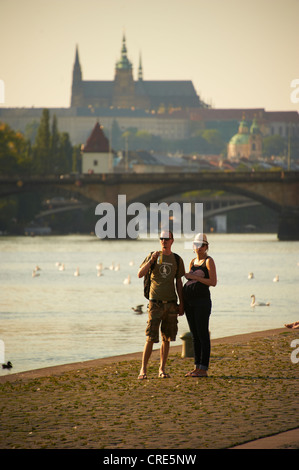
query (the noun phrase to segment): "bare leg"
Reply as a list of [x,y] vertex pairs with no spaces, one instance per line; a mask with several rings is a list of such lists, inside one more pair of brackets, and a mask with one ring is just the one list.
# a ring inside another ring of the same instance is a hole
[[160,350],[160,361],[159,374],[166,374],[165,372],[165,368],[169,352],[169,349],[170,345],[169,341],[162,341],[162,344]]
[[146,375],[147,371],[147,365],[152,352],[153,344],[153,342],[149,341],[148,340],[145,344],[142,359],[142,363],[140,371],[139,377],[142,376]]

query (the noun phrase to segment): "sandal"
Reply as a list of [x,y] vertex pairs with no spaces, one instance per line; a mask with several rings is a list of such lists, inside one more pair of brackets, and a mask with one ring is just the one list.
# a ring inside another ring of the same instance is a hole
[[160,378],[164,378],[162,379],[166,378],[170,378],[170,375],[168,373],[160,372],[158,376]]
[[205,370],[201,370],[199,371],[191,372],[190,375],[192,377],[208,377],[208,375],[206,371]]
[[192,373],[193,375],[195,371],[191,371],[187,373],[186,372],[185,377],[192,377],[193,376]]
[[147,379],[147,375],[145,374],[141,374],[138,376],[138,380],[143,380]]

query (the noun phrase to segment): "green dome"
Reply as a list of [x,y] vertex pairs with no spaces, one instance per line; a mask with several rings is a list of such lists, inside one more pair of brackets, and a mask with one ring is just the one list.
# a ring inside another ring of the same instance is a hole
[[248,144],[249,140],[249,135],[247,134],[235,134],[231,139],[229,143],[235,145],[243,145]]

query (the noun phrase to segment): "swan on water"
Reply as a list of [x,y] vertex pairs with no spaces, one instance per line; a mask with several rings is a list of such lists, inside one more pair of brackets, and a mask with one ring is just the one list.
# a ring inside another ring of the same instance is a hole
[[131,283],[131,276],[129,275],[128,274],[127,278],[124,279],[123,284],[127,285]]
[[270,304],[270,302],[265,302],[267,303],[261,302],[256,302],[255,299],[255,295],[251,295],[251,299],[252,299],[250,306],[252,307],[259,306],[269,306]]

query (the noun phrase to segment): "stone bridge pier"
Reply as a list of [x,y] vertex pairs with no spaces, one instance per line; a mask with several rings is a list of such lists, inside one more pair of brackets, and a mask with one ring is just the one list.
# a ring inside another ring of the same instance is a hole
[[279,215],[279,220],[278,231],[277,235],[280,240],[299,240],[299,208],[283,208]]

